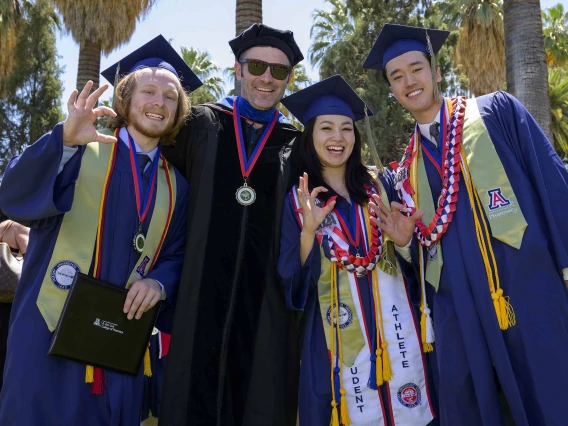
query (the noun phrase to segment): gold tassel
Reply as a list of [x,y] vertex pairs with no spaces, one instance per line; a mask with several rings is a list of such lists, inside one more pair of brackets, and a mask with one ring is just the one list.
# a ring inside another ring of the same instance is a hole
[[86,365],[85,378],[85,383],[93,383],[94,381],[94,367],[89,365]]
[[[365,117],[364,121],[365,125],[365,130],[367,134],[367,141],[371,154],[373,161],[374,162],[379,175],[384,172],[384,167],[381,160],[376,146],[375,141],[370,124],[370,120],[367,113],[367,108],[366,104],[364,109],[365,113]],[[378,182],[378,176],[377,179]]]
[[341,400],[341,416],[342,424],[347,426],[351,424],[351,421],[349,416],[347,403],[346,400],[346,391],[342,388],[341,390],[340,388]]
[[384,382],[383,366],[382,359],[382,350],[380,347],[376,349],[376,358],[375,362],[376,366],[376,382],[377,386],[382,386]]
[[334,401],[332,401],[332,419],[331,426],[340,426],[339,419],[339,417],[337,407],[337,403]]
[[385,341],[383,341],[382,344],[382,362],[383,366],[382,366],[384,381],[389,382],[392,378],[392,371],[391,367],[390,358],[387,348],[389,344]]
[[432,76],[433,88],[434,93],[433,93],[435,101],[441,101],[441,92],[439,83],[437,81],[437,63],[435,53],[431,44],[431,41],[427,29],[426,32],[427,47],[430,58],[430,63]]
[[152,375],[151,364],[150,355],[149,346],[148,344],[144,357],[144,375],[148,377],[151,377]]

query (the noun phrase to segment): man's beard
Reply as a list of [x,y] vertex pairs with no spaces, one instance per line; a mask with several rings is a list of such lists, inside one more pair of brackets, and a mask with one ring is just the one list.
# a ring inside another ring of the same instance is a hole
[[129,117],[129,125],[133,127],[137,132],[146,137],[153,138],[160,138],[166,135],[171,132],[174,126],[173,122],[169,124],[166,128],[160,130],[160,129],[153,130],[146,128],[135,118]]

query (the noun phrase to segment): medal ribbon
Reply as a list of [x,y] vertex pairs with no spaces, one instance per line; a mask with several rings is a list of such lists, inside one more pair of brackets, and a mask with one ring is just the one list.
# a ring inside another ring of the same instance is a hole
[[[141,203],[142,181],[142,176],[140,171],[134,143],[132,138],[129,133],[128,135],[130,150],[130,160],[135,190],[135,194],[139,223],[142,224],[149,210],[150,202],[153,197],[155,183],[157,175],[157,171],[158,161],[153,161],[150,183],[146,190],[142,204]],[[158,144],[156,157],[160,158],[160,148]]]
[[340,223],[343,233],[347,236],[348,240],[353,247],[358,251],[359,249],[361,234],[361,226],[357,210],[357,206],[354,202],[351,206],[352,214],[353,221],[355,222],[355,238],[353,238],[353,234],[350,228],[348,223],[343,216],[339,209],[334,208],[334,212],[335,212]]
[[272,131],[278,119],[278,110],[276,110],[271,121],[266,127],[261,137],[259,142],[252,153],[251,158],[247,158],[244,137],[242,131],[240,116],[238,105],[238,98],[236,98],[233,103],[233,119],[236,138],[241,171],[244,179],[246,180],[250,174]]

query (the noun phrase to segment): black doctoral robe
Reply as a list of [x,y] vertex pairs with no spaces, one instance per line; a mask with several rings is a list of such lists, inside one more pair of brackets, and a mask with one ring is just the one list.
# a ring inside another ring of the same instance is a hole
[[292,125],[281,123],[276,124],[248,180],[248,184],[256,191],[257,199],[251,206],[244,207],[235,200],[235,192],[243,184],[233,124],[232,109],[219,104],[193,107],[191,119],[178,136],[176,146],[164,149],[164,154],[190,182],[186,252],[164,384],[160,424],[169,426],[202,425],[233,426],[290,426],[296,423],[299,368],[299,341],[295,314],[288,310],[276,266],[278,257],[280,222],[285,193],[293,175],[289,159],[294,141],[301,134]]

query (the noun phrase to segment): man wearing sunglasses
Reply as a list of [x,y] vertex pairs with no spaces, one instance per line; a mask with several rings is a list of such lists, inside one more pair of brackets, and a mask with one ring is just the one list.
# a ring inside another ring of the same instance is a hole
[[221,102],[194,107],[188,123],[178,136],[176,145],[163,153],[192,183],[189,202],[186,252],[175,316],[161,408],[160,425],[293,426],[296,420],[299,365],[298,337],[295,316],[286,310],[276,266],[281,211],[291,162],[287,161],[294,141],[299,133],[276,109],[290,80],[293,67],[304,58],[290,31],[282,31],[260,24],[255,24],[229,43],[235,55],[235,73],[241,84],[240,96],[224,98]]

